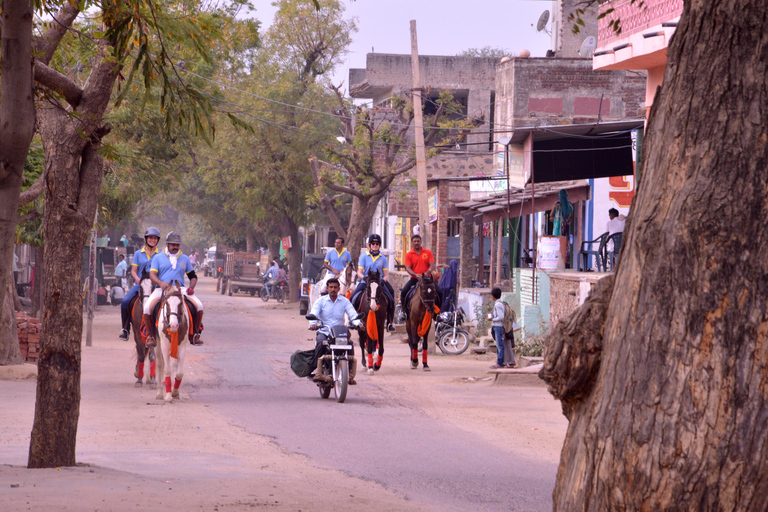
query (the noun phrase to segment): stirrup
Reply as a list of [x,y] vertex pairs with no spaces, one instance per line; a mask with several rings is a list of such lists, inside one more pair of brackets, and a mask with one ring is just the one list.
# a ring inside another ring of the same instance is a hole
[[191,346],[192,345],[203,345],[204,343],[200,338],[200,333],[195,333],[190,341]]

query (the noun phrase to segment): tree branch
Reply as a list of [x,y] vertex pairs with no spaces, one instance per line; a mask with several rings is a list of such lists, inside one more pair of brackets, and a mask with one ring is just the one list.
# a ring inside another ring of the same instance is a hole
[[20,223],[29,221],[34,220],[40,217],[41,213],[37,211],[33,211],[25,215],[21,216],[17,219],[17,223],[20,224]]
[[33,43],[33,54],[36,60],[46,65],[48,65],[64,35],[71,26],[79,14],[81,12],[69,2],[65,2],[61,9],[54,17],[48,30],[40,37],[34,38]]
[[20,207],[25,205],[35,200],[43,193],[45,184],[45,171],[29,188],[21,192],[20,195],[18,205]]
[[318,166],[318,159],[314,156],[309,159],[310,167],[312,173],[316,188],[320,196],[321,206],[323,210],[328,216],[332,224],[338,235],[344,238],[347,238],[346,230],[344,230],[331,202],[330,198],[322,191],[321,184],[319,177]]
[[53,91],[61,93],[69,104],[75,109],[79,106],[83,93],[82,89],[69,78],[58,71],[48,66],[39,60],[34,60],[34,67],[35,81],[39,84]]

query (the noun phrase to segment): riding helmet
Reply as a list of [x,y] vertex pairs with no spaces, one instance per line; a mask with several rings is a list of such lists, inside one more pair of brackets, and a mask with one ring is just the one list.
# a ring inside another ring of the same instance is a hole
[[179,234],[174,231],[172,231],[167,234],[166,239],[166,243],[177,243],[181,244],[182,240],[180,234]]
[[161,236],[161,234],[158,228],[154,227],[148,227],[144,235],[145,241],[148,236],[154,236],[158,237],[158,240]]
[[380,235],[378,234],[373,234],[369,236],[368,240],[368,244],[377,243],[380,245],[382,244],[382,240]]

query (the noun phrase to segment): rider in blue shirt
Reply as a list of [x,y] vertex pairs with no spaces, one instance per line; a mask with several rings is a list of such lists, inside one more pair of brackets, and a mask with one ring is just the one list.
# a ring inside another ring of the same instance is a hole
[[[151,317],[151,312],[155,304],[161,297],[163,292],[168,289],[174,280],[182,286],[182,292],[184,296],[194,302],[197,310],[195,318],[192,319],[193,323],[194,335],[190,341],[190,345],[202,345],[203,341],[199,338],[202,330],[203,304],[193,293],[197,282],[197,276],[188,257],[180,251],[181,237],[178,233],[171,231],[166,238],[166,248],[152,261],[150,269],[150,278],[158,287],[153,292],[144,307],[144,323],[153,331],[154,322]],[[152,331],[146,339],[146,346],[154,346],[156,342]],[[185,289],[183,287],[185,274],[190,279],[189,287]]]
[[335,249],[328,251],[324,260],[324,267],[338,277],[352,260],[350,253],[344,248],[344,239],[341,237],[337,237],[335,241]]
[[366,288],[366,284],[365,279],[369,270],[377,270],[382,276],[383,288],[388,297],[387,322],[387,330],[391,332],[395,331],[392,321],[394,314],[394,291],[391,284],[388,281],[388,262],[386,256],[380,253],[381,243],[381,237],[377,234],[373,234],[369,237],[368,244],[369,250],[360,255],[358,265],[358,275],[360,279],[358,284],[353,294],[353,297]]
[[134,280],[134,285],[125,296],[121,304],[121,309],[122,329],[118,337],[122,340],[128,340],[131,325],[131,321],[129,307],[131,302],[138,294],[140,290],[139,282],[142,278],[149,277],[149,265],[151,261],[158,253],[157,245],[160,238],[160,231],[154,227],[149,227],[144,233],[145,246],[134,254],[131,267],[131,273]]

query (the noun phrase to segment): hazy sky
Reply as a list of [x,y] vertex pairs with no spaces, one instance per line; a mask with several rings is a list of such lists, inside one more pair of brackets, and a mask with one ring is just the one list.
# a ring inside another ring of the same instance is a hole
[[[537,32],[535,26],[540,15],[545,10],[551,10],[552,0],[344,0],[347,17],[358,17],[358,32],[354,34],[350,52],[341,68],[334,75],[334,83],[344,82],[346,90],[350,68],[365,68],[366,54],[374,50],[378,53],[410,53],[410,20],[415,19],[417,23],[419,53],[423,55],[454,55],[466,49],[486,47],[503,48],[515,53],[527,48],[533,57],[542,57],[550,47],[550,37],[544,32]],[[264,29],[270,25],[276,9],[271,4],[271,0],[254,0],[256,11],[252,16],[262,21]]]

